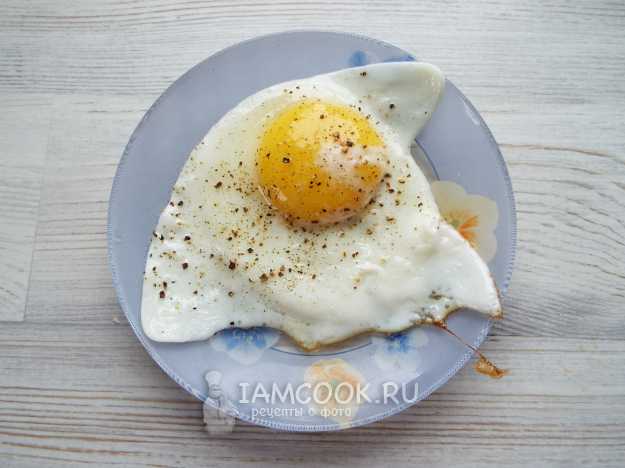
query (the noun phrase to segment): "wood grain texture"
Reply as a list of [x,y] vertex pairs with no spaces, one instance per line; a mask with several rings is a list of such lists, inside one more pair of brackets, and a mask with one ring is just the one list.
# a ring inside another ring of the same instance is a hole
[[56,323],[63,322],[72,323],[85,320],[91,323],[110,323],[113,317],[121,316],[107,260],[106,233],[108,198],[117,163],[132,131],[151,103],[149,99],[125,97],[93,97],[77,95],[54,96],[52,108],[54,117],[50,125],[48,149],[49,161],[43,182],[38,234],[33,256],[32,285],[27,307],[30,321]]
[[0,321],[22,321],[24,317],[38,214],[40,194],[45,160],[49,119],[49,100],[45,96],[10,94],[1,94],[0,99],[3,103],[0,118],[0,149],[2,155],[0,162],[0,259]]
[[[623,466],[625,462],[625,221],[625,3],[618,1],[480,1],[476,2],[323,0],[319,1],[177,0],[75,2],[70,0],[0,1],[0,6],[0,372],[0,466],[78,466],[83,464],[134,466],[315,466],[323,465],[417,466]],[[467,368],[426,401],[386,421],[350,431],[317,435],[276,433],[242,424],[227,436],[207,437],[201,422],[201,406],[161,372],[143,350],[123,318],[111,282],[106,253],[106,212],[112,178],[127,138],[156,97],[184,71],[221,48],[257,35],[304,27],[356,32],[386,40],[440,66],[478,108],[499,142],[509,168],[517,202],[519,246],[514,274],[505,302],[506,319],[497,324],[484,350],[499,365],[511,369],[511,376],[492,382]]]

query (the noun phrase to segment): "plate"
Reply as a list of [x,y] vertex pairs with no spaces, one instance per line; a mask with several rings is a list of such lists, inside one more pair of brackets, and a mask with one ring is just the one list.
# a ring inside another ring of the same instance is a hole
[[[260,37],[232,46],[204,60],[175,81],[157,100],[138,125],[126,147],[116,173],[110,198],[108,235],[110,264],[119,301],[138,339],[161,368],[182,387],[211,406],[221,406],[242,420],[276,429],[292,431],[327,431],[362,425],[390,416],[427,397],[466,364],[473,352],[437,327],[424,326],[389,336],[370,335],[318,353],[302,353],[277,331],[263,328],[227,330],[206,341],[179,344],[153,342],[144,335],[139,319],[144,265],[151,234],[187,156],[218,119],[247,96],[276,83],[371,63],[414,60],[413,56],[398,47],[366,37],[342,33],[311,31],[295,31]],[[506,167],[495,140],[475,108],[452,83],[447,80],[442,101],[413,146],[413,154],[426,173],[433,179],[433,190],[443,214],[485,257],[501,293],[505,292],[510,277],[515,247],[515,212],[512,190]],[[465,341],[478,347],[488,334],[490,320],[470,310],[453,313],[447,325]],[[353,387],[343,386],[336,391],[342,382],[351,382]],[[322,383],[333,382],[327,389]]]

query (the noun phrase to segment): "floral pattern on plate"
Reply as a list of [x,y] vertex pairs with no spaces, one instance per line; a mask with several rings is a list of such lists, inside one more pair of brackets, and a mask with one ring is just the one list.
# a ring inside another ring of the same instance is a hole
[[264,352],[278,341],[281,332],[270,328],[262,327],[255,327],[247,329],[237,328],[227,329],[220,332],[213,337],[210,341],[212,348],[218,351],[226,353],[230,358],[239,363],[245,365],[250,365],[260,360]]
[[364,387],[365,379],[358,370],[344,360],[339,358],[318,360],[306,369],[304,379],[311,387],[312,397],[309,405],[316,415],[327,419],[331,419],[342,425],[349,425],[357,413],[360,402],[358,396],[358,389]]
[[497,249],[497,240],[495,236],[495,231],[498,221],[498,211],[497,204],[492,200],[484,196],[468,194],[463,187],[453,182],[447,181],[434,181],[431,186],[436,202],[444,219],[456,229],[477,251],[486,263],[495,257]]
[[[356,51],[349,56],[348,62],[350,67],[357,67],[366,65],[372,63],[377,63],[381,60],[372,60],[366,52],[358,50],[360,51]],[[393,62],[397,62],[414,61],[414,58],[407,54],[405,55],[400,55],[396,56],[386,59],[382,60],[382,63]]]
[[376,336],[372,339],[375,347],[373,359],[376,364],[381,370],[395,372],[399,372],[413,374],[417,373],[422,362],[418,349],[424,347],[428,342],[427,334],[420,328],[415,328],[409,330],[389,335],[385,337]]

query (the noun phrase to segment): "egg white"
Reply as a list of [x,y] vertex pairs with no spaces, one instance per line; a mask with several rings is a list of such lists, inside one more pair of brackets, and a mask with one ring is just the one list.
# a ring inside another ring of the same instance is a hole
[[[191,153],[173,189],[170,202],[162,212],[148,251],[140,317],[146,334],[153,340],[176,342],[204,339],[227,327],[268,326],[281,329],[307,350],[336,342],[367,331],[394,332],[419,323],[441,320],[458,307],[469,307],[495,317],[501,314],[497,291],[487,267],[471,246],[441,218],[428,183],[410,154],[410,145],[433,112],[445,85],[442,73],[431,65],[420,63],[388,63],[355,68],[269,87],[244,100],[221,119]],[[356,107],[369,117],[387,146],[389,161],[387,174],[374,201],[356,218],[333,226],[311,229],[293,228],[268,206],[257,188],[255,165],[256,150],[265,126],[287,105],[309,97]]]

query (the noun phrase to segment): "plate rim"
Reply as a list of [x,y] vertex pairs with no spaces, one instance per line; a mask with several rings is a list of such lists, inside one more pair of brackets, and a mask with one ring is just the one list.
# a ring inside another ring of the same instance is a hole
[[[334,36],[338,38],[347,36],[387,47],[402,49],[412,60],[417,60],[413,54],[388,42],[360,34],[335,30],[313,29],[292,29],[251,37],[232,44],[210,55],[190,68],[177,78],[158,96],[140,120],[131,134],[118,163],[111,187],[107,210],[107,255],[117,299],[134,334],[148,354],[165,373],[170,378],[189,393],[204,403],[214,408],[219,409],[211,400],[185,383],[172,368],[162,361],[150,344],[139,332],[136,325],[130,318],[130,312],[127,299],[121,287],[121,283],[114,257],[114,244],[112,220],[114,202],[117,198],[121,176],[134,141],[157,107],[175,88],[183,83],[205,63],[243,45],[256,41],[273,37],[306,34],[322,34]],[[337,423],[313,425],[307,424],[280,423],[239,413],[235,417],[249,423],[277,430],[295,432],[325,432],[342,430],[365,425],[382,420],[399,413],[427,398],[451,379],[458,371],[464,367],[476,352],[469,348],[445,374],[427,388],[416,402],[404,402],[384,412],[358,419],[345,426]],[[503,174],[506,191],[511,211],[511,230],[510,234],[511,250],[503,282],[499,291],[502,301],[509,286],[516,259],[517,235],[517,212],[512,182],[500,148],[491,131],[478,111],[468,99],[450,80],[446,79],[447,83],[456,89],[464,102],[479,120],[480,126],[485,133],[491,146],[496,150],[497,162]],[[493,321],[489,318],[472,345],[476,350],[483,343],[490,331]]]

